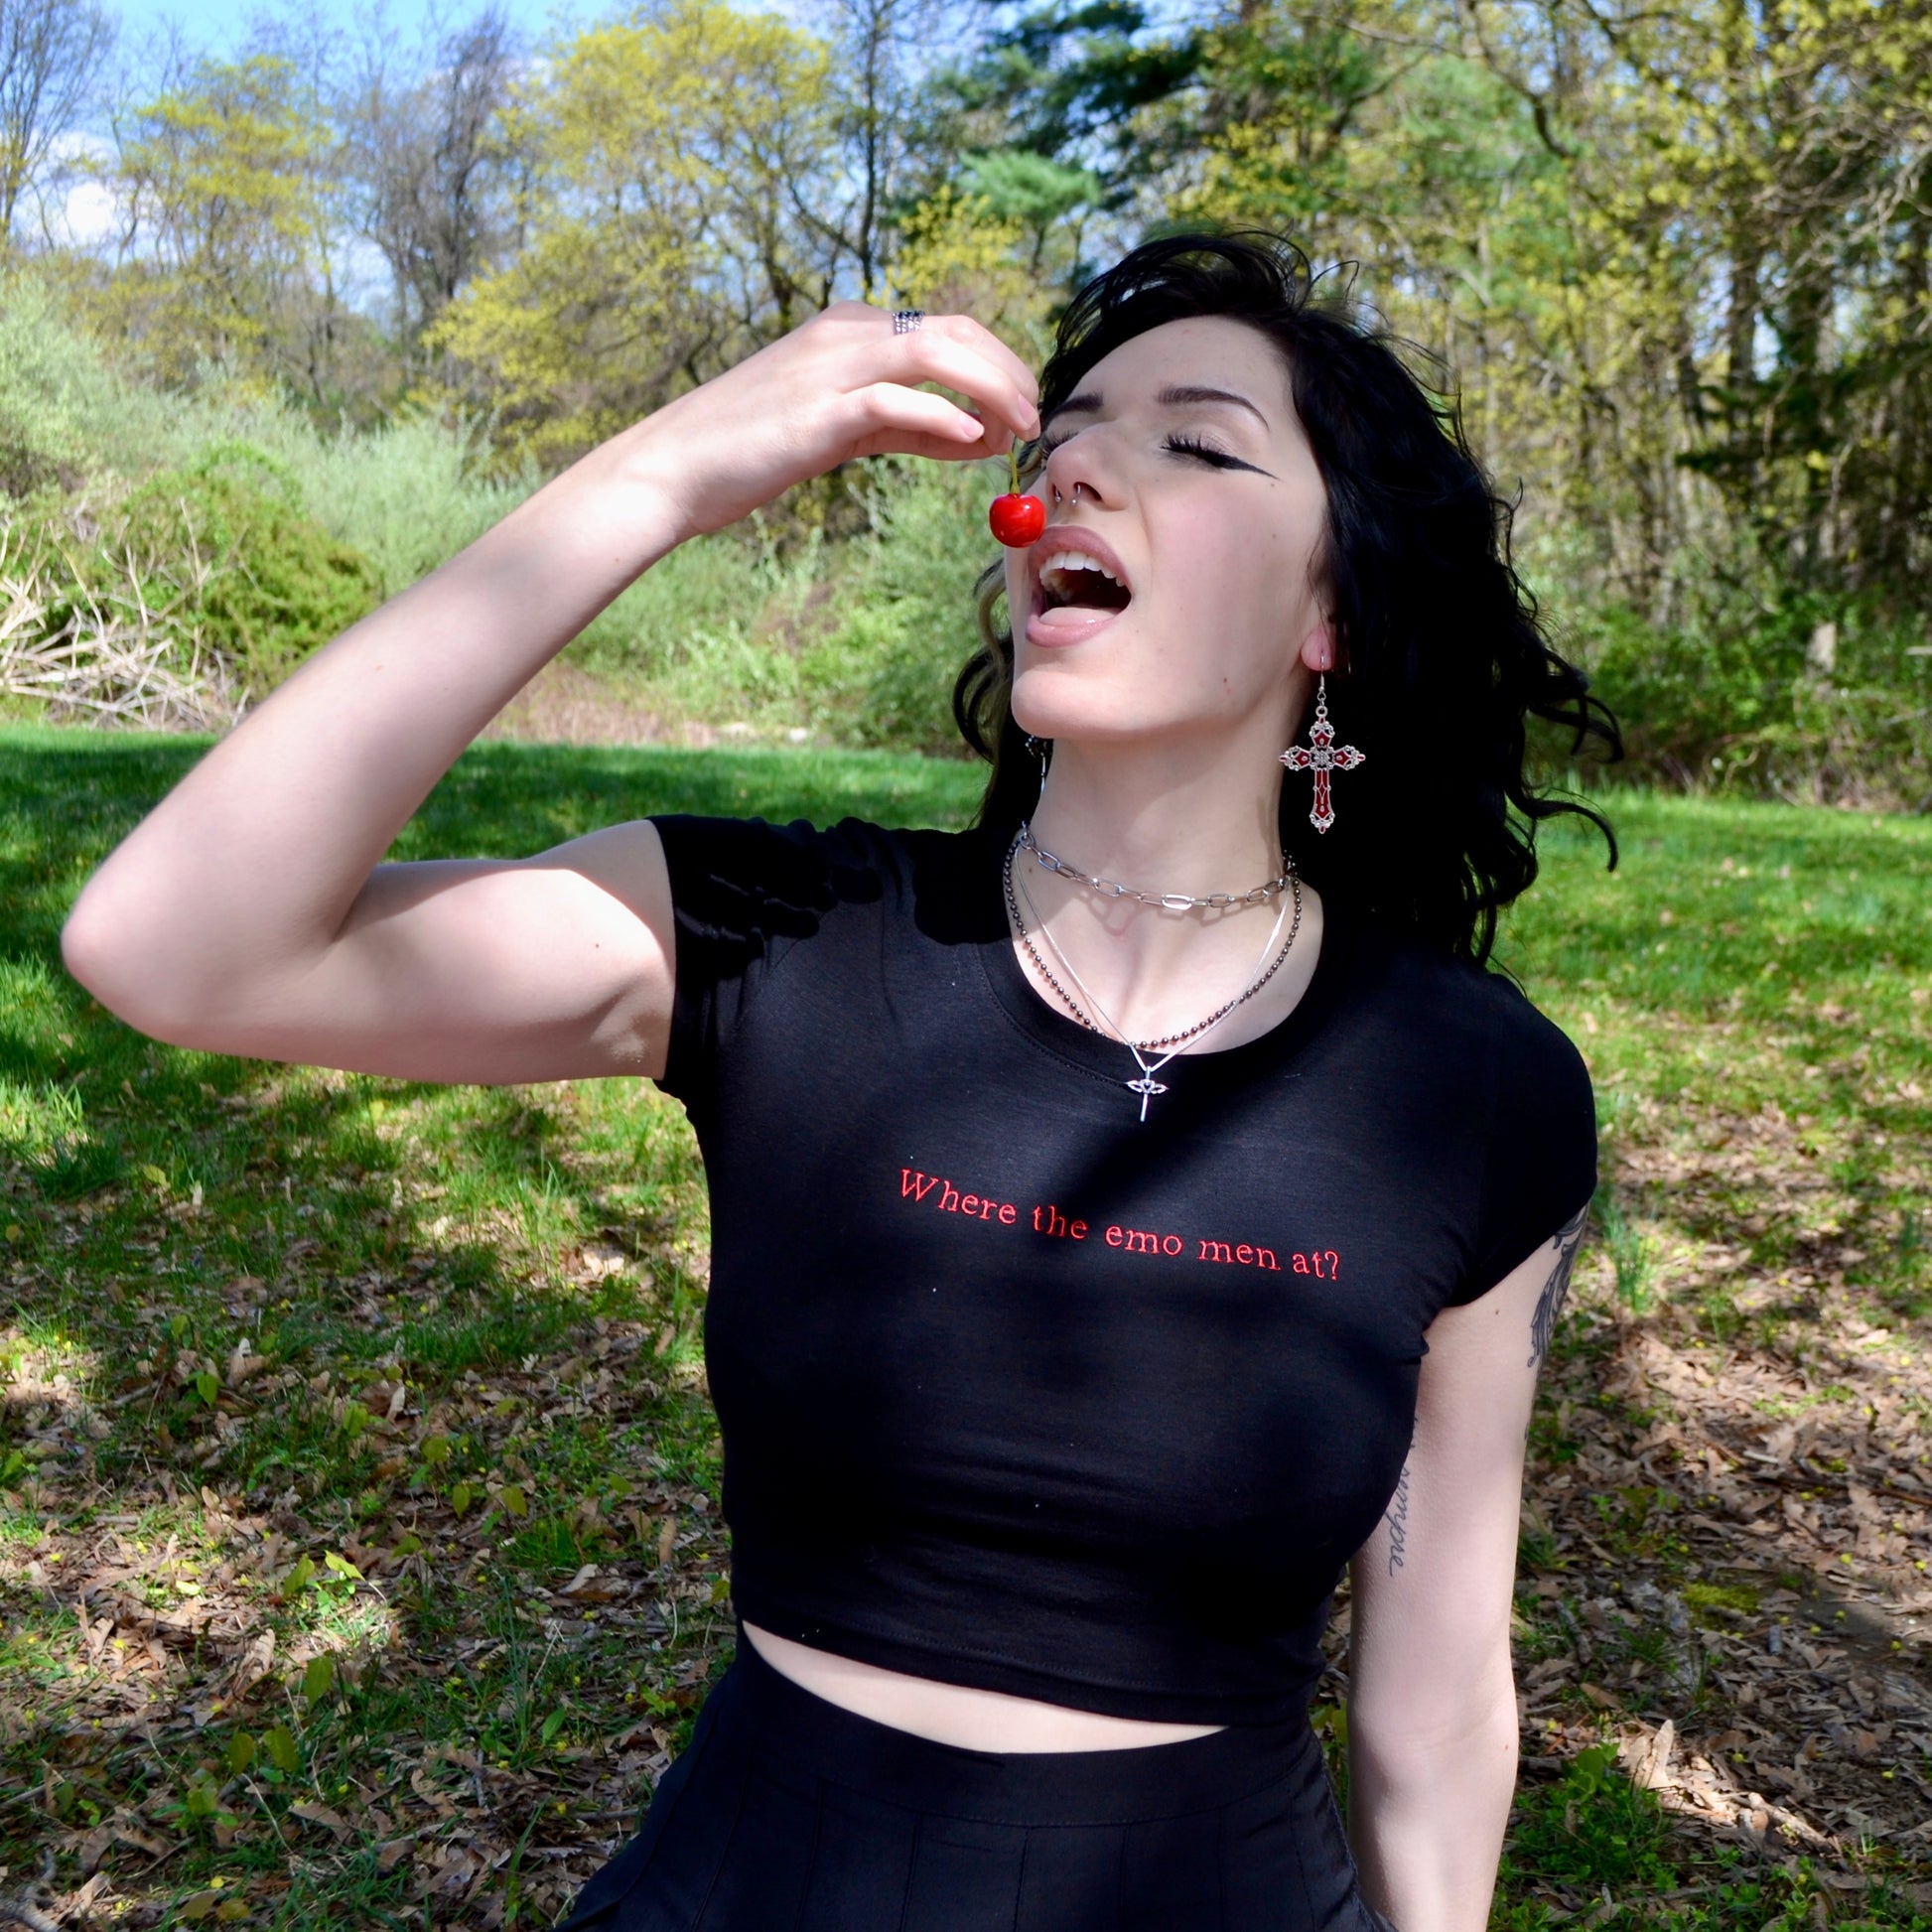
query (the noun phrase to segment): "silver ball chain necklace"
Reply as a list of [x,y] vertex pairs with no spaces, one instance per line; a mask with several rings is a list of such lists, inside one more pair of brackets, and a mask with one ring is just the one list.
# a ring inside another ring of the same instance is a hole
[[[1024,897],[1044,941],[1095,1015],[1133,1055],[1139,1075],[1122,1083],[1140,1097],[1142,1123],[1146,1121],[1150,1098],[1170,1090],[1155,1075],[1189,1042],[1198,1041],[1270,982],[1292,951],[1302,921],[1303,901],[1300,879],[1285,853],[1283,876],[1245,896],[1214,895],[1202,899],[1179,895],[1152,896],[1073,871],[1034,844],[1029,825],[1024,821],[1006,854],[1003,877],[1007,905],[1014,927],[1036,972],[1082,1026],[1098,1034],[1102,1030],[1054,976],[1035,947],[1019,904]],[[1015,872],[1015,857],[1023,848],[1033,850],[1039,865],[1109,895],[1171,909],[1198,906],[1224,907],[1263,901],[1287,886],[1291,893],[1293,918],[1286,940],[1276,953],[1276,941],[1292,907],[1283,904],[1246,987],[1207,1018],[1182,1031],[1154,1039],[1135,1041],[1101,1007],[1061,949]],[[1171,1048],[1154,1061],[1147,1056],[1163,1047]]]

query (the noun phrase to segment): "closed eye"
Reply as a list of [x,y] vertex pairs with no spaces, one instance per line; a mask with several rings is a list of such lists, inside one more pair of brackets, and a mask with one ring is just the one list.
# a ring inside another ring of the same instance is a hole
[[1216,468],[1235,468],[1253,470],[1255,466],[1190,436],[1176,433],[1166,437],[1163,447],[1172,453],[1189,456]]
[[[1164,439],[1163,446],[1169,453],[1189,457],[1215,468],[1248,470],[1265,476],[1271,474],[1254,465],[1189,435],[1174,431]],[[1072,437],[1069,433],[1050,440],[1042,437],[1035,446],[1034,475],[1043,470],[1053,453]]]

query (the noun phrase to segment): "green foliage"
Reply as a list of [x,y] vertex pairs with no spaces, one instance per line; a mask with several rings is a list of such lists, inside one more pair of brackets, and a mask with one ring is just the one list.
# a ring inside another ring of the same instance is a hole
[[964,167],[962,179],[967,192],[984,198],[996,217],[1021,221],[1040,249],[1054,226],[1083,209],[1097,207],[1106,191],[1100,177],[1090,168],[1069,167],[1028,150],[1003,150],[973,157]]
[[1632,1220],[1624,1206],[1610,1189],[1602,1189],[1592,1207],[1597,1234],[1611,1258],[1618,1301],[1633,1313],[1641,1314],[1650,1308],[1655,1294],[1655,1258],[1653,1240]]
[[1615,603],[1573,621],[1566,640],[1591,674],[1597,693],[1618,712],[1639,769],[1688,788],[1765,793],[1795,799],[1884,803],[1922,810],[1932,805],[1932,662],[1920,626],[1821,597],[1779,594],[1761,575],[1762,595],[1706,583],[1686,588],[1681,621],[1662,626]]
[[25,497],[48,485],[79,483],[87,466],[90,444],[106,413],[101,406],[115,387],[88,344],[57,323],[50,293],[34,277],[17,271],[0,278],[0,496]]
[[1618,1766],[1616,1745],[1604,1742],[1585,1750],[1572,1762],[1553,1801],[1536,1807],[1518,1825],[1508,1852],[1513,1877],[1611,1883],[1616,1889],[1669,1888],[1673,1873],[1662,1856],[1669,1824],[1653,1792],[1635,1787]]
[[[937,75],[931,94],[946,147],[974,156],[1039,157],[1070,173],[1094,172],[1102,202],[1115,207],[1173,157],[1166,143],[1149,140],[1152,113],[1197,84],[1205,48],[1202,26],[1155,28],[1149,8],[1134,0],[1043,0],[994,24],[960,65]],[[1016,211],[989,180],[986,189],[1008,213]],[[978,164],[968,160],[968,178],[979,176]]]
[[669,0],[566,38],[521,85],[509,132],[533,162],[524,213],[529,238],[515,260],[470,284],[427,338],[482,374],[513,447],[553,458],[582,450],[805,316],[818,234],[797,212],[828,183],[828,53],[823,43],[771,15],[741,12],[719,0]]
[[475,423],[414,412],[371,431],[324,434],[310,417],[279,397],[211,386],[172,399],[116,370],[96,338],[68,311],[45,277],[18,270],[0,286],[0,495],[13,491],[10,537],[0,537],[0,570],[19,578],[31,561],[40,572],[41,625],[50,632],[91,605],[125,620],[138,612],[160,620],[184,658],[199,647],[227,661],[245,688],[259,692],[364,611],[432,570],[514,507],[533,480],[490,478],[483,433]]
[[286,377],[304,366],[311,273],[325,253],[327,214],[321,174],[330,139],[318,103],[293,60],[259,53],[234,63],[204,59],[175,85],[132,109],[115,170],[119,191],[142,209],[151,246],[132,257],[108,286],[102,312],[148,365],[170,382],[189,382],[210,361],[228,373]]
[[948,754],[960,750],[950,713],[952,682],[976,643],[973,583],[994,550],[983,523],[990,478],[979,468],[881,459],[858,485],[868,524],[860,536],[837,543],[813,534],[784,548],[754,530],[703,538],[672,553],[614,604],[571,649],[572,660],[621,683],[628,694],[660,716],[810,732],[839,744]]
[[158,473],[129,493],[116,518],[112,546],[140,558],[188,556],[203,566],[180,591],[179,618],[235,664],[247,689],[259,696],[286,675],[303,656],[372,610],[381,593],[378,575],[360,553],[329,536],[307,512],[288,471],[248,444],[223,442],[180,469]]
[[570,648],[570,661],[614,681],[664,717],[784,726],[799,723],[801,712],[798,642],[826,596],[827,551],[822,539],[809,535],[786,551],[760,526],[696,539],[669,554],[603,612]]
[[949,706],[954,679],[977,644],[973,586],[994,548],[985,534],[984,505],[991,491],[983,470],[902,462],[881,467],[869,486],[873,528],[836,595],[840,618],[829,636],[806,652],[804,670],[813,723],[845,742],[945,754],[960,749]]
[[481,425],[465,418],[447,420],[422,412],[406,413],[365,432],[321,433],[309,418],[285,407],[249,411],[240,430],[293,483],[307,516],[333,539],[366,558],[383,598],[395,595],[435,569],[504,516],[535,484],[534,475],[492,475],[492,455]]

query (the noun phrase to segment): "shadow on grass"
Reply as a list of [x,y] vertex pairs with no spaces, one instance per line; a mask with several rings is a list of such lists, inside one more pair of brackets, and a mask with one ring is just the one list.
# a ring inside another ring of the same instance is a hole
[[[60,969],[58,927],[85,875],[200,754],[190,741],[7,730],[0,741],[0,1250],[10,1317],[0,1336],[0,1757],[33,1773],[0,1804],[0,1865],[31,1874],[47,1853],[71,1921],[216,1917],[238,1900],[254,1924],[498,1924],[552,1917],[617,1836],[673,1749],[730,1642],[714,1430],[699,1363],[706,1228],[700,1170],[679,1110],[638,1081],[458,1090],[252,1063],[156,1046],[103,1014]],[[969,769],[888,758],[556,751],[493,744],[470,753],[399,841],[399,857],[524,852],[648,810],[957,819],[977,787]]]
[[[57,926],[86,872],[199,753],[183,742],[0,731],[0,1760],[31,1772],[0,1800],[0,1862],[19,1874],[51,1851],[71,1922],[149,1923],[242,1904],[250,1924],[491,1925],[544,1923],[626,1826],[730,1646],[713,1426],[699,1363],[706,1225],[696,1157],[678,1110],[635,1081],[463,1091],[251,1064],[154,1046],[103,1015],[59,970]],[[1878,868],[1863,820],[1630,800],[1625,876],[1575,875],[1557,846],[1548,890],[1510,929],[1528,984],[1585,1042],[1611,1120],[1617,1195],[1661,1278],[1648,1313],[1619,1307],[1606,1265],[1585,1284],[1536,1428],[1518,1636],[1531,1755],[1496,1923],[1529,1932],[1566,1914],[1660,1914],[1695,1928],[1815,1924],[1817,1897],[1916,1924],[1882,1889],[1923,1875],[1909,1831],[1931,1766],[1917,1631],[1898,1622],[1924,1539],[1920,1468],[1902,1419],[1926,1391],[1871,1335],[1873,1304],[1917,1292],[1899,1152],[1927,1124],[1904,1047],[1932,940],[1905,919],[1932,848],[1907,841]],[[470,753],[399,843],[402,857],[527,851],[652,809],[957,822],[978,787],[973,769],[888,758],[486,748]],[[1670,1719],[1677,1741],[1651,1791],[1624,1774]]]

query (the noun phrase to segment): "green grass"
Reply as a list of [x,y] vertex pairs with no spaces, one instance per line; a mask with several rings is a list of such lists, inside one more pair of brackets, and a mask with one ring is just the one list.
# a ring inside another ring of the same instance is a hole
[[[728,1572],[700,1339],[707,1231],[700,1168],[680,1110],[640,1081],[460,1090],[240,1062],[155,1046],[104,1015],[59,969],[57,928],[85,873],[198,755],[195,742],[0,727],[0,1887],[55,1854],[63,1892],[93,1863],[140,1922],[401,1926],[545,1924],[643,1796],[729,1651]],[[1596,1277],[1531,1445],[1536,1475],[1585,1469],[1606,1432],[1650,1429],[1664,1398],[1605,1383],[1613,1323],[1675,1321],[1684,1348],[1779,1350],[1817,1373],[1762,1397],[1829,1419],[1857,1406],[1854,1377],[1806,1308],[1829,1292],[1922,1348],[1932,1282],[1926,1264],[1932,825],[1631,795],[1611,798],[1627,861],[1613,878],[1569,834],[1550,841],[1547,878],[1507,928],[1507,958],[1593,1063],[1608,1154]],[[1495,1923],[1528,1932],[1576,1912],[1746,1930],[1817,1924],[1815,1898],[1886,1930],[1924,1925],[1903,1888],[1929,1875],[1901,1850],[1845,1855],[1823,1880],[1806,1851],[1749,1854],[1638,1791],[1592,1748],[1616,1717],[1578,1697],[1561,1706],[1563,1773],[1523,1782]],[[969,765],[872,754],[560,750],[489,744],[468,754],[398,844],[401,856],[530,852],[614,819],[664,810],[961,823],[980,781]],[[1701,1625],[1777,1614],[1815,1580],[1694,1575],[1677,1489],[1636,1464],[1525,1538],[1520,1664],[1561,1656],[1595,1576],[1580,1527],[1618,1565],[1676,1583]],[[1673,1639],[1633,1629],[1591,1668],[1667,1676]],[[1709,1682],[1677,1701],[1680,1724],[1721,1697]]]
[[[699,1372],[706,1215],[695,1151],[679,1109],[638,1080],[525,1089],[448,1089],[252,1064],[155,1046],[101,1013],[58,967],[58,924],[84,875],[197,756],[196,743],[9,728],[0,739],[0,1267],[14,1313],[0,1336],[0,1580],[8,1636],[0,1658],[0,1750],[42,1782],[34,1803],[0,1806],[0,1864],[29,1873],[52,1843],[71,1883],[86,1835],[121,1813],[170,1854],[147,1882],[140,1850],[108,1846],[104,1863],[126,1895],[192,1904],[218,1887],[262,1924],[469,1922],[468,1861],[527,1923],[548,1919],[570,1882],[547,1856],[521,1877],[529,1854],[608,1835],[685,1728],[728,1636],[715,1431]],[[607,821],[655,810],[958,820],[977,792],[971,768],[893,757],[562,753],[489,745],[469,756],[404,836],[403,855],[533,851]],[[411,1840],[422,1790],[457,1789],[483,1824]],[[272,1635],[275,1653],[259,1682],[223,1699],[248,1644]],[[219,1600],[225,1641],[180,1623],[185,1607]],[[298,1803],[355,1820],[352,1845],[293,1811]],[[580,1601],[547,1598],[591,1563],[603,1573]],[[316,1656],[342,1665],[319,1698],[300,1689]],[[284,1768],[261,1741],[279,1725],[293,1744]],[[143,1732],[194,1712],[158,1749]]]
[[[1770,1203],[1751,1200],[1758,1174],[1699,1202],[1670,1201],[1658,1187],[1603,1200],[1598,1223],[1624,1300],[1639,1312],[1673,1259],[1672,1241],[1744,1237],[1743,1262],[1759,1279],[1792,1269],[1826,1245],[1847,1256],[1846,1280],[1870,1291],[1893,1316],[1917,1320],[1932,1305],[1923,1231],[1927,1194],[1923,1154],[1932,1138],[1932,826],[1926,820],[1614,793],[1608,800],[1624,841],[1623,865],[1612,875],[1587,866],[1588,844],[1567,830],[1548,843],[1549,889],[1531,894],[1508,923],[1506,956],[1545,1007],[1584,1046],[1596,1083],[1601,1121],[1611,1138],[1652,1138],[1659,1127],[1712,1153],[1768,1124],[1808,1169],[1806,1186]],[[1711,1298],[1714,1332],[1736,1311],[1723,1292]]]

